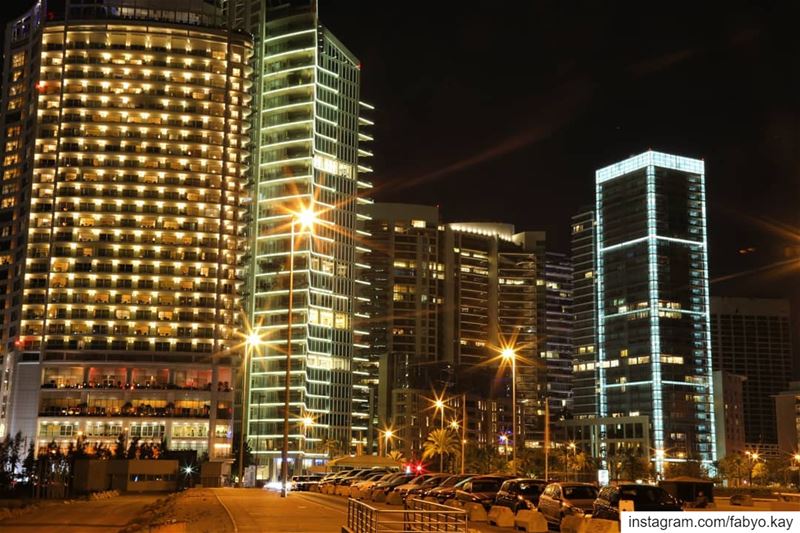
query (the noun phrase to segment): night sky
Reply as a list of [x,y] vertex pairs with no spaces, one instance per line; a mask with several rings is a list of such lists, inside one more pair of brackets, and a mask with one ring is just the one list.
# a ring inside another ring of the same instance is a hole
[[[362,60],[363,98],[376,106],[373,151],[375,200],[440,204],[446,220],[495,220],[515,223],[518,229],[546,229],[555,250],[568,252],[570,217],[581,206],[592,202],[594,169],[650,148],[706,160],[713,294],[788,296],[800,303],[799,271],[789,259],[800,250],[798,204],[800,199],[799,114],[800,47],[793,2],[643,2],[498,0],[493,2],[445,1],[414,2],[319,0],[322,22]],[[29,2],[5,0],[5,19]],[[724,277],[749,272],[724,282]]]

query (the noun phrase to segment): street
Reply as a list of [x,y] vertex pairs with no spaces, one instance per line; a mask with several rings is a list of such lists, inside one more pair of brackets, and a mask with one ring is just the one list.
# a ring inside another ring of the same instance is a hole
[[164,496],[162,494],[137,496],[122,496],[105,500],[76,502],[38,509],[0,523],[0,529],[5,533],[35,532],[40,533],[56,532],[61,533],[75,533],[88,531],[102,533],[116,533],[123,527],[145,506]]

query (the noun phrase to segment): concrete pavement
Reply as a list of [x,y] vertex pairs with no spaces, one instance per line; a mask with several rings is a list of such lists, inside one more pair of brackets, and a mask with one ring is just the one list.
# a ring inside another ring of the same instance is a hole
[[116,533],[123,527],[144,507],[164,495],[127,496],[127,495],[104,500],[94,501],[81,501],[68,504],[53,505],[34,510],[17,517],[0,522],[0,530],[4,533],[28,533],[32,532],[75,533],[79,532]]

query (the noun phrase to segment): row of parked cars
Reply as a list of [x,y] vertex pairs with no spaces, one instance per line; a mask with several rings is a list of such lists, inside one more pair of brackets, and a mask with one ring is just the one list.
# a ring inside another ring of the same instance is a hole
[[[495,475],[429,473],[418,475],[411,473],[389,471],[381,469],[361,469],[329,474],[313,481],[314,489],[323,492],[326,485],[351,487],[351,494],[374,499],[376,493],[381,492],[385,495],[395,492],[404,499],[415,498],[443,504],[452,499],[462,504],[478,503],[488,511],[492,506],[506,506],[515,513],[524,509],[537,509],[550,524],[559,525],[566,515],[590,516],[618,521],[620,501],[628,500],[633,502],[633,508],[638,511],[680,511],[682,507],[680,502],[660,487],[633,483],[621,483],[599,489],[592,484],[576,482],[548,482],[540,479]],[[298,479],[298,490],[308,490],[309,484]]]

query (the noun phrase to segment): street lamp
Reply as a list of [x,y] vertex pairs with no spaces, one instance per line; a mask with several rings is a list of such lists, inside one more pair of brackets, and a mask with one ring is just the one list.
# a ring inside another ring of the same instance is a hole
[[516,455],[516,446],[517,442],[516,435],[516,413],[516,361],[517,355],[515,351],[512,347],[506,347],[501,350],[501,356],[504,361],[510,362],[512,370],[512,434],[511,438],[512,442],[512,458],[514,466],[515,472],[517,468]]
[[[444,428],[445,403],[441,398],[437,398],[434,402],[435,409],[440,411],[440,425],[443,434]],[[443,450],[440,454],[440,466],[439,471],[442,472],[443,470],[443,459],[444,455]]]
[[286,367],[285,376],[283,441],[281,457],[281,497],[287,497],[288,475],[289,422],[291,370],[293,313],[294,277],[295,229],[295,225],[299,223],[301,231],[307,229],[313,231],[313,227],[318,217],[317,213],[310,207],[306,207],[295,213],[291,213],[290,231],[289,276],[288,302],[287,335]]
[[753,486],[753,471],[754,467],[758,460],[760,456],[757,452],[745,451],[745,454],[748,458],[750,463],[749,472],[749,486]]
[[260,344],[262,340],[258,333],[254,331],[245,337],[245,356],[242,363],[244,367],[242,371],[242,416],[239,443],[238,478],[240,486],[243,486],[244,458],[245,441],[247,433],[248,416],[249,408],[249,375],[250,361],[252,357],[252,352]]

